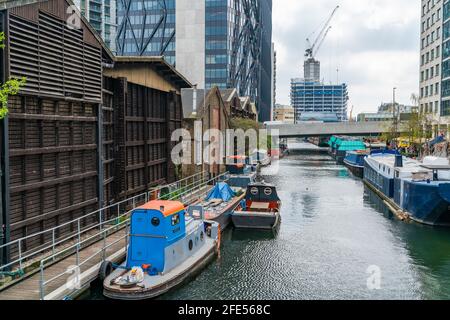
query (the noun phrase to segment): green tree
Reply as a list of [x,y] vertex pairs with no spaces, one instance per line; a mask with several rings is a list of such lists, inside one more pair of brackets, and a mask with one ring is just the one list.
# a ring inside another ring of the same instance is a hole
[[[269,151],[272,147],[272,138],[269,134],[267,137],[259,137],[259,131],[260,129],[264,129],[264,125],[254,120],[242,118],[234,117],[230,119],[230,128],[233,129],[241,129],[245,131],[252,129],[256,131],[258,136],[258,139],[263,139],[259,141],[263,141],[267,144],[267,148]],[[246,150],[247,154],[253,151],[254,150]],[[264,148],[266,148],[265,145]]]
[[[9,96],[18,94],[20,90],[26,83],[26,78],[22,77],[21,79],[13,78],[10,79],[0,86],[0,120],[7,116],[8,112],[8,100]],[[5,45],[4,43],[5,37],[4,32],[0,32],[0,49],[4,49]]]

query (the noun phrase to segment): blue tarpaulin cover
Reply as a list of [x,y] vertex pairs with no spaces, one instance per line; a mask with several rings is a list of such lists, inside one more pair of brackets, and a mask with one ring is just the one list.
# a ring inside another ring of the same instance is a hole
[[227,183],[223,182],[219,183],[211,190],[206,199],[208,201],[214,199],[220,199],[226,202],[231,200],[235,195],[235,193]]

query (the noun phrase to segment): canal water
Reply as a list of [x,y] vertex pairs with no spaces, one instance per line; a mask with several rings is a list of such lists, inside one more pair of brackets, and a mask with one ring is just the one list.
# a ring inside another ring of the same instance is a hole
[[[406,224],[395,219],[375,194],[366,188],[361,180],[354,178],[345,167],[336,165],[327,154],[314,151],[292,150],[291,154],[280,162],[278,174],[264,177],[267,181],[276,184],[282,203],[282,224],[277,233],[228,231],[222,237],[223,246],[219,258],[189,283],[161,297],[160,299],[450,299],[450,230],[432,228],[415,224]],[[89,299],[102,299],[101,286],[97,284],[82,298]],[[305,145],[296,144],[289,147],[305,147]]]

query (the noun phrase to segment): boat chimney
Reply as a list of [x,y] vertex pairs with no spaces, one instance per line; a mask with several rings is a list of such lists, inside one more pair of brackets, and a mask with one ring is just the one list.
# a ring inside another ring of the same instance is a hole
[[395,155],[395,167],[399,168],[403,167],[403,156],[401,155]]

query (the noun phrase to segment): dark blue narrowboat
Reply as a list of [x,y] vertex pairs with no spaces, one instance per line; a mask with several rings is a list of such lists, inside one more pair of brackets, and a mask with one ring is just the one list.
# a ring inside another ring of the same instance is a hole
[[396,155],[399,155],[398,151],[394,150],[373,150],[371,154],[364,158],[364,170],[363,175],[364,179],[389,198],[393,198],[394,194],[394,164]]
[[422,162],[402,156],[395,151],[382,151],[374,152],[365,158],[364,177],[364,181],[372,187],[380,192],[384,195],[384,199],[394,208],[412,220],[423,224],[435,226],[450,226],[450,167],[448,159],[444,158],[426,157]]
[[330,147],[329,149],[329,153],[336,161],[336,163],[341,165],[344,164],[344,160],[347,152],[352,151],[366,151],[366,146],[362,140],[350,137],[340,136],[332,136],[329,142]]
[[365,157],[367,157],[369,153],[365,151],[348,151],[344,160],[344,164],[352,173],[354,175],[359,178],[363,178],[364,170],[364,161]]

